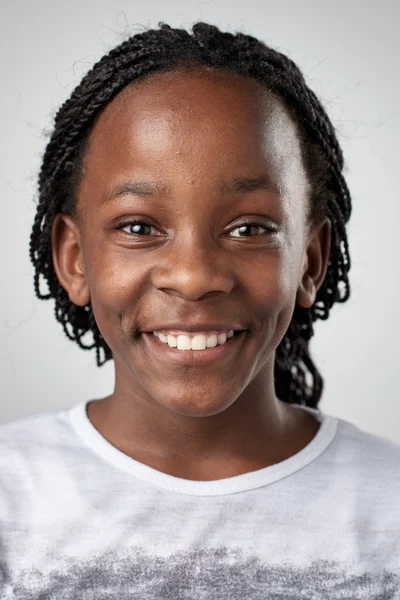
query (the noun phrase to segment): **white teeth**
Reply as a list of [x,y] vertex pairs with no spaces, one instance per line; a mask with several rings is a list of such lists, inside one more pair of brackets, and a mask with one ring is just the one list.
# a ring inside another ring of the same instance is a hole
[[217,336],[218,341],[218,344],[222,345],[223,344],[227,341],[227,334],[226,333],[222,333]]
[[167,344],[171,347],[176,347],[177,345],[177,341],[176,337],[172,335],[168,335],[167,338]]
[[167,336],[160,332],[154,331],[153,334],[160,339],[160,341],[167,344],[171,347],[180,350],[203,350],[207,348],[213,348],[219,345],[223,345],[228,339],[234,335],[234,331],[231,329],[228,333],[214,334],[207,336],[203,334],[197,334],[192,337],[184,334],[175,335],[169,334]]

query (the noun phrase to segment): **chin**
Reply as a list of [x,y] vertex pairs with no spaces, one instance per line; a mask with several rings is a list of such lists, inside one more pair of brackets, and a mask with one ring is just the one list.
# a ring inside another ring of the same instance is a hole
[[165,408],[183,416],[194,417],[206,417],[218,414],[229,408],[230,404],[226,403],[222,403],[220,399],[210,403],[210,399],[205,403],[199,402],[198,398],[192,400],[183,399],[179,402],[175,397],[174,401],[168,402],[163,401],[162,404]]

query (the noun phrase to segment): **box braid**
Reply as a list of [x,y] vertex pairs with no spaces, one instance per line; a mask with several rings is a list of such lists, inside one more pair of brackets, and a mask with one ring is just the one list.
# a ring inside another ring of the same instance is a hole
[[[323,388],[323,380],[309,354],[309,341],[313,335],[313,321],[327,319],[334,302],[346,302],[350,293],[348,277],[350,259],[345,226],[351,215],[351,197],[342,173],[343,157],[332,123],[314,93],[307,86],[302,74],[293,61],[250,35],[226,33],[209,24],[198,22],[192,26],[192,33],[159,22],[158,27],[132,36],[99,60],[84,77],[58,111],[54,121],[54,128],[45,150],[38,180],[39,200],[30,240],[30,257],[35,269],[34,280],[35,293],[39,299],[55,298],[55,317],[62,324],[65,334],[83,349],[96,349],[96,365],[100,366],[113,357],[111,351],[98,329],[90,302],[85,308],[73,304],[58,281],[52,261],[51,240],[52,223],[58,212],[76,215],[76,191],[80,180],[83,157],[94,122],[104,107],[127,85],[152,73],[171,71],[182,66],[203,65],[253,78],[281,99],[296,121],[298,126],[304,163],[311,183],[311,194],[308,218],[315,222],[328,216],[331,222],[332,241],[326,277],[311,308],[305,309],[296,305],[291,323],[276,352],[274,375],[276,395],[284,402],[317,407]],[[40,292],[40,275],[47,281],[48,293]],[[91,343],[81,340],[86,334],[92,335]]]

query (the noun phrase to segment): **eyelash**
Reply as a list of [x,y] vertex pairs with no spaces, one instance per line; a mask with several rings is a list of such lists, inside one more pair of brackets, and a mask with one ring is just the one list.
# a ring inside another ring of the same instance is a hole
[[[248,226],[253,225],[257,227],[260,227],[266,230],[266,232],[273,233],[277,232],[271,226],[251,221],[244,221],[244,222],[237,224],[231,231],[244,226]],[[134,225],[141,224],[146,225],[150,227],[154,227],[155,226],[143,220],[128,220],[118,225],[117,229],[119,230],[130,225]],[[125,232],[131,235],[137,235],[140,237],[151,237],[149,236],[143,236],[139,234],[135,233]],[[233,236],[238,238],[253,237],[258,237],[256,236]]]

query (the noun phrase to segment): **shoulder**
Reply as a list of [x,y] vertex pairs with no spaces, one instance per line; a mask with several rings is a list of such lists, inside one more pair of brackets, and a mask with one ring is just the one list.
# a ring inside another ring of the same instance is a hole
[[31,416],[20,418],[7,423],[0,424],[0,489],[9,482],[23,479],[28,481],[35,470],[35,463],[45,465],[46,461],[51,460],[54,451],[57,447],[61,447],[68,437],[69,430],[66,410],[55,410],[35,414]]
[[6,423],[0,424],[0,524],[4,522],[12,522],[27,518],[28,512],[35,507],[38,500],[42,501],[47,495],[51,493],[54,482],[65,465],[66,457],[71,448],[70,431],[66,411],[52,411],[39,413],[31,416],[22,418]]
[[346,484],[349,490],[357,486],[359,490],[363,491],[372,498],[387,493],[387,497],[400,504],[400,445],[382,436],[367,431],[348,421],[338,418],[336,435],[331,445],[331,456],[334,461],[333,469],[337,467],[337,472],[341,471],[346,476]]
[[383,436],[369,432],[346,420],[338,418],[338,436],[342,449],[349,453],[349,458],[357,459],[364,463],[368,460],[370,467],[378,463],[382,466],[386,465],[395,464],[400,465],[400,444],[397,443]]
[[66,410],[52,410],[54,411],[41,412],[0,424],[0,446],[4,449],[22,449],[31,443],[36,443],[40,440],[45,441],[60,421],[60,417],[64,417]]

